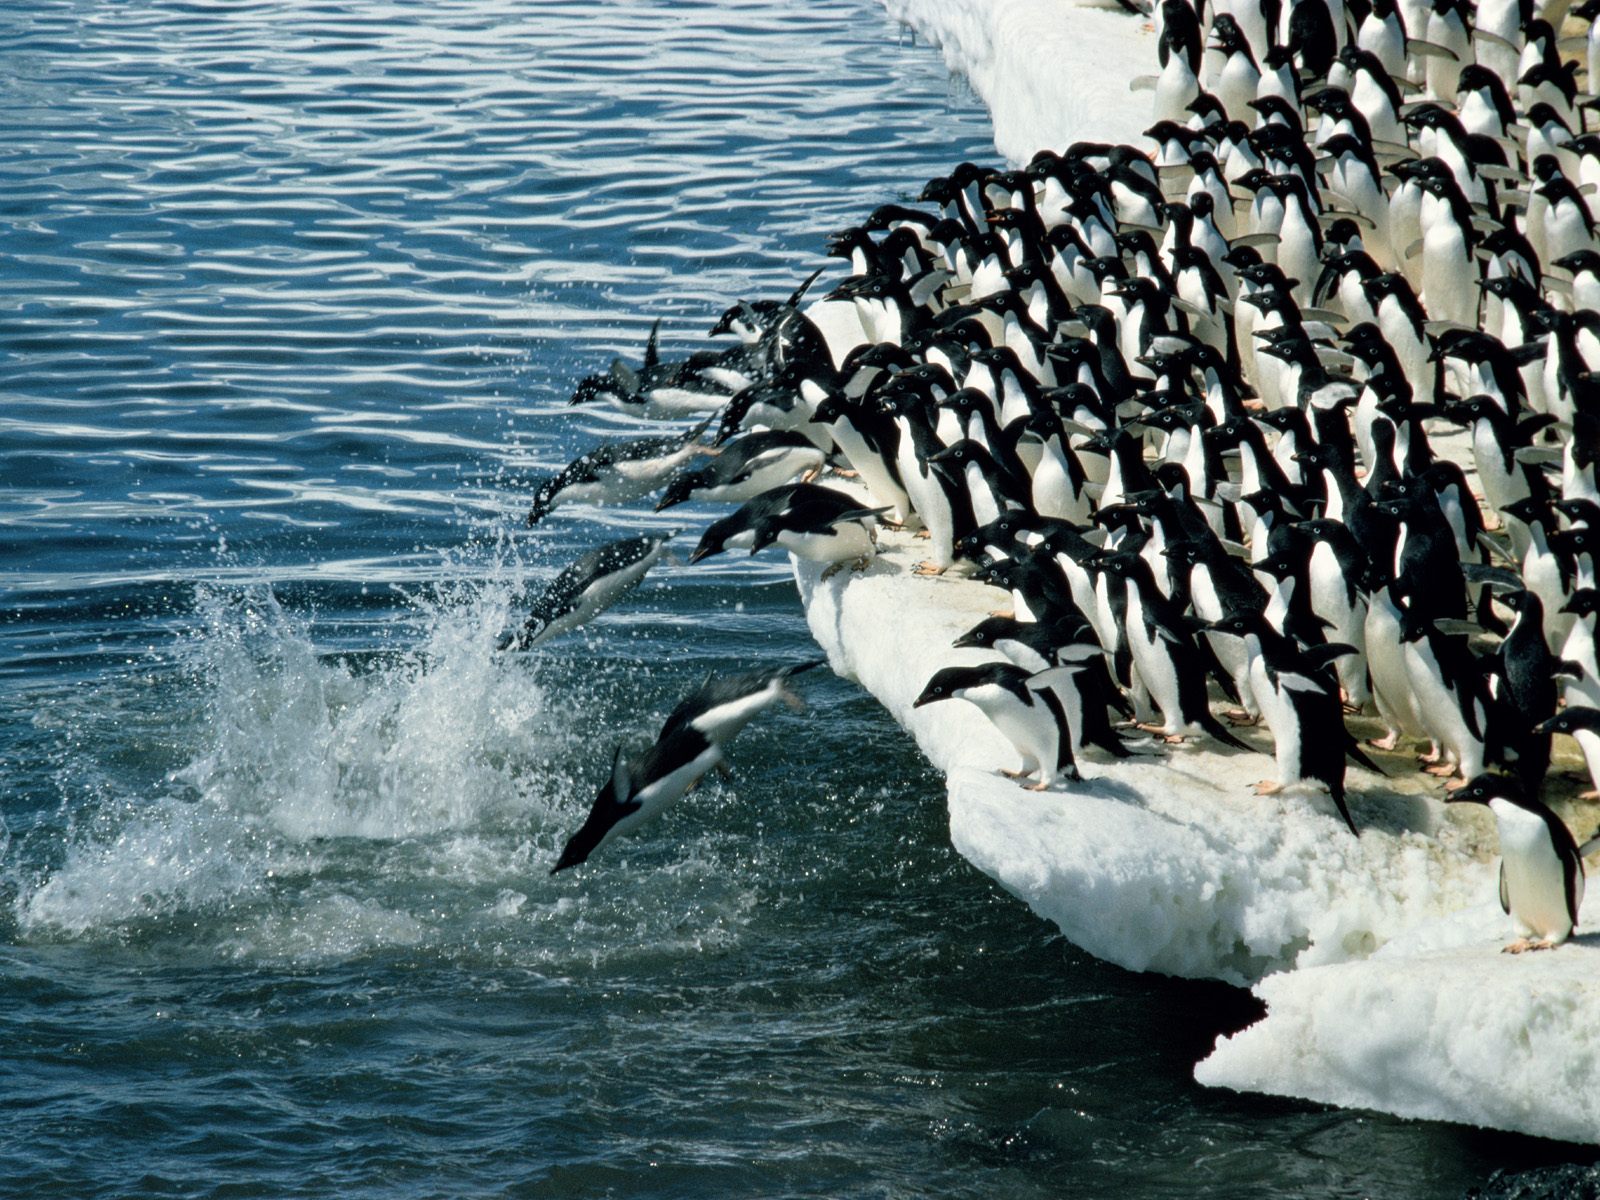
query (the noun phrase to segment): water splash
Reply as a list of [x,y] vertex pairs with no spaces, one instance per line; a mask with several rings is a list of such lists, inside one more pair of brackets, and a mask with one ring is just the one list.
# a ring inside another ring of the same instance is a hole
[[371,664],[319,652],[305,618],[288,612],[269,589],[199,592],[196,626],[168,683],[199,694],[193,756],[153,797],[123,796],[74,832],[61,867],[20,895],[15,910],[22,931],[83,934],[99,928],[125,928],[153,918],[269,899],[285,879],[315,877],[340,840],[377,845],[456,832],[502,832],[549,809],[560,775],[535,769],[565,739],[547,694],[525,665],[485,653],[507,616],[511,587],[499,582],[456,588],[457,594],[416,604],[425,627],[414,649]]

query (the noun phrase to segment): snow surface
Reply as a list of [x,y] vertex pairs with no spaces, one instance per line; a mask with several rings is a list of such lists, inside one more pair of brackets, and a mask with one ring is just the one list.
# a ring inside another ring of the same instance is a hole
[[992,114],[997,151],[1014,165],[1025,164],[1039,148],[1063,150],[1080,140],[1135,142],[1152,123],[1148,94],[1130,95],[1129,82],[1156,69],[1156,40],[1147,22],[1121,9],[1072,4],[1064,0],[884,0],[888,13],[939,45],[948,68],[966,77]]

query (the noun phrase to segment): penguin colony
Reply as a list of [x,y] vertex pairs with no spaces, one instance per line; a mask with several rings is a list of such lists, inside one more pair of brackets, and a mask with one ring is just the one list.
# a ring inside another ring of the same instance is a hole
[[[990,663],[938,670],[915,703],[968,700],[1012,743],[1036,789],[1079,778],[1079,760],[1114,760],[1194,737],[1249,751],[1224,723],[1265,726],[1277,772],[1258,789],[1325,791],[1350,834],[1360,834],[1344,799],[1347,759],[1375,768],[1344,721],[1365,713],[1383,726],[1378,749],[1410,745],[1454,801],[1488,805],[1501,835],[1501,901],[1523,937],[1508,950],[1560,944],[1574,928],[1585,876],[1574,837],[1541,800],[1555,732],[1575,737],[1600,791],[1600,673],[1595,548],[1600,535],[1600,248],[1589,198],[1600,183],[1600,134],[1586,132],[1600,24],[1589,25],[1586,74],[1556,30],[1600,15],[1600,0],[1479,0],[1212,0],[1161,0],[1152,15],[1159,48],[1151,151],[1083,142],[1010,171],[964,163],[922,189],[920,207],[887,204],[827,244],[850,268],[821,305],[802,304],[816,274],[786,300],[738,303],[711,330],[732,346],[664,362],[653,330],[642,361],[582,380],[571,401],[701,422],[678,434],[598,446],[538,489],[529,523],[567,502],[625,503],[664,489],[658,509],[690,499],[742,504],[706,530],[691,558],[774,545],[837,570],[866,568],[884,525],[926,538],[921,574],[968,574],[1011,592],[1012,605],[956,642],[992,652]],[[787,669],[707,683],[638,768],[620,759],[558,870],[650,815],[713,767],[732,731],[786,691]],[[505,644],[523,647],[590,617],[640,579],[662,549],[659,539],[632,539],[582,559]],[[1433,443],[1454,426],[1464,430],[1475,481]],[[859,337],[824,336],[822,310],[852,314]],[[1129,722],[1155,737],[1131,749]]]

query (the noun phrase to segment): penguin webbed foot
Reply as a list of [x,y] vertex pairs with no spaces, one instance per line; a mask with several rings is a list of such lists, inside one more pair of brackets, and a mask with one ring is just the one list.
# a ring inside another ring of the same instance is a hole
[[1502,948],[1501,952],[1516,955],[1524,953],[1555,949],[1558,943],[1547,940],[1536,940],[1524,937],[1518,939]]
[[1234,709],[1223,712],[1223,718],[1236,727],[1251,727],[1257,725],[1261,719],[1259,714],[1253,715],[1242,709]]
[[1382,738],[1367,739],[1366,744],[1375,749],[1382,751],[1393,751],[1398,744],[1401,732],[1397,729],[1392,729]]
[[926,577],[942,575],[948,570],[948,566],[940,566],[929,560],[925,560],[915,565],[913,569],[913,574]]
[[914,532],[913,536],[922,539],[931,539],[931,531],[927,529],[922,529]]
[[1253,787],[1254,794],[1258,796],[1268,796],[1280,794],[1284,789],[1284,785],[1275,780],[1260,780]]

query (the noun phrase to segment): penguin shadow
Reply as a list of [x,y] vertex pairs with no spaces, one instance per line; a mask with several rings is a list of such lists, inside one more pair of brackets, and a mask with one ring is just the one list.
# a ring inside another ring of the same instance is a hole
[[1121,801],[1125,803],[1143,805],[1145,800],[1138,789],[1109,775],[1087,776],[1077,781],[1058,781],[1046,794],[1055,793],[1092,796],[1096,798]]

